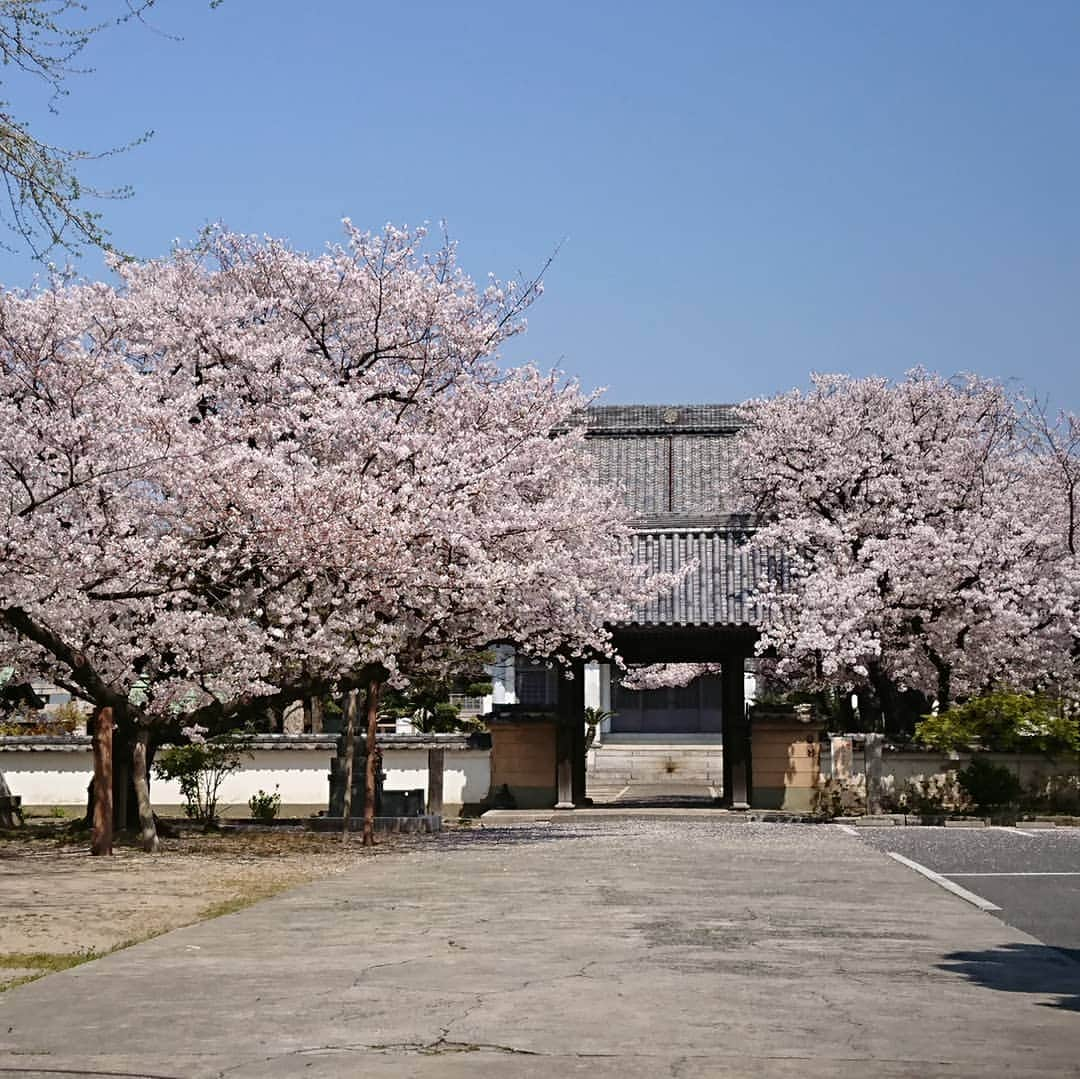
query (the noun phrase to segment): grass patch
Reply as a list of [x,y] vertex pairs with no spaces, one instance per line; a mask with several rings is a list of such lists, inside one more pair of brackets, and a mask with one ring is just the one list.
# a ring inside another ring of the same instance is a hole
[[66,970],[101,957],[104,953],[100,953],[90,949],[72,953],[52,953],[46,952],[24,953],[8,953],[0,954],[0,970],[28,970],[34,972],[6,981],[0,975],[0,992],[31,982],[48,974]]
[[210,905],[199,912],[199,920],[207,920],[234,913],[251,906],[258,902],[278,894],[302,881],[290,879],[267,882],[244,882],[240,893],[229,898]]
[[38,969],[45,973],[51,973],[64,970],[101,957],[102,954],[90,949],[74,953],[51,953],[47,952],[27,953],[10,953],[0,954],[0,969]]

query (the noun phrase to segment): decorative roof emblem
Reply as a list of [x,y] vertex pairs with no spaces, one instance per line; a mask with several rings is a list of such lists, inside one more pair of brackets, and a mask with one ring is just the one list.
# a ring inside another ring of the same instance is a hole
[[666,408],[662,413],[662,419],[664,423],[673,424],[677,422],[679,418],[679,410],[675,408]]

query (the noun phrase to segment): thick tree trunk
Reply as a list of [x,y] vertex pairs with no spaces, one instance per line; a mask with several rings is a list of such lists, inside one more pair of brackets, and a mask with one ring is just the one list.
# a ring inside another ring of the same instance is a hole
[[352,690],[346,695],[345,706],[345,720],[343,734],[344,767],[343,818],[343,842],[348,841],[352,808],[352,793],[355,764],[355,749],[357,706],[357,690]]
[[377,773],[379,765],[377,745],[378,705],[382,682],[372,679],[369,683],[366,700],[366,718],[367,722],[365,772],[365,801],[363,823],[362,844],[366,847],[375,845],[374,826],[376,802]]
[[881,713],[882,727],[883,731],[892,731],[897,727],[899,720],[898,693],[892,681],[876,663],[869,666],[869,679]]
[[949,710],[951,703],[951,665],[933,650],[929,649],[928,654],[937,675],[937,708],[939,713],[943,713]]
[[140,726],[137,732],[132,752],[132,768],[139,822],[140,845],[145,852],[154,853],[158,851],[160,845],[150,798],[149,783],[149,751],[150,731],[146,726]]
[[96,856],[111,855],[113,838],[113,712],[111,708],[99,708],[96,716],[93,743],[94,769],[94,808],[91,841],[91,853]]
[[0,772],[0,828],[11,829],[21,822],[18,818],[13,807],[13,801],[10,789],[2,772]]
[[112,748],[113,754],[113,808],[114,830],[118,832],[134,828],[136,821],[133,811],[131,762],[133,747],[129,733],[119,717],[114,715],[115,728]]

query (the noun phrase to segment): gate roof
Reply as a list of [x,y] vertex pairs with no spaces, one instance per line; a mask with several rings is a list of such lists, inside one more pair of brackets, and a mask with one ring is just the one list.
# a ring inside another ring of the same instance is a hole
[[618,485],[633,516],[634,535],[633,558],[655,570],[669,572],[692,566],[677,588],[640,608],[632,624],[642,626],[753,626],[760,618],[748,595],[757,580],[776,568],[771,557],[752,553],[743,545],[751,527],[734,494],[732,476],[737,434],[743,425],[733,404],[704,405],[621,405],[592,407],[585,412],[586,445],[595,476],[601,483]]

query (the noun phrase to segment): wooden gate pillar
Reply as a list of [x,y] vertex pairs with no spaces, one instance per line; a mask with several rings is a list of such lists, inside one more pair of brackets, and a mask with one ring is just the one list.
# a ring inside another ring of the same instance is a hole
[[558,800],[556,808],[570,808],[584,804],[586,793],[586,759],[584,729],[584,661],[576,660],[572,665],[570,678],[560,670],[558,680],[558,711],[557,768]]
[[751,783],[749,750],[749,730],[745,702],[744,679],[744,658],[725,659],[722,664],[722,729],[723,751],[723,801],[730,809],[749,809]]

